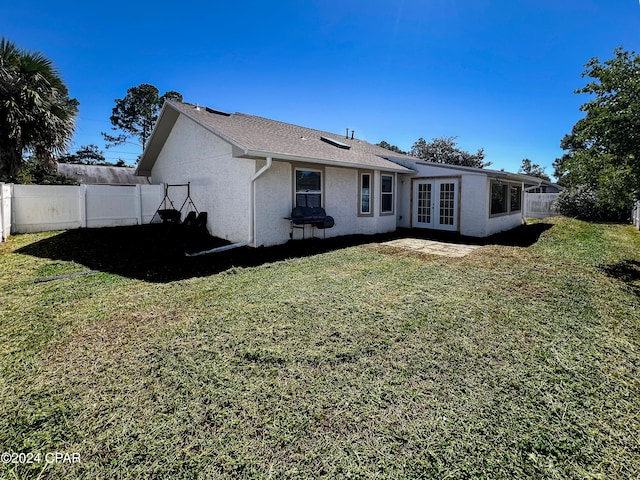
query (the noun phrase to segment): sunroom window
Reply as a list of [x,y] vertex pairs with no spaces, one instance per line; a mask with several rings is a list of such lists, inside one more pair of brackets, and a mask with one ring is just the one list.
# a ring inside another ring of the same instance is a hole
[[510,188],[511,193],[510,206],[510,212],[516,212],[521,211],[522,207],[522,187],[513,185]]
[[503,213],[507,212],[508,205],[507,200],[508,185],[496,182],[491,183],[491,214],[494,215]]
[[490,214],[495,215],[508,214],[520,212],[522,209],[522,186],[519,184],[510,183],[498,181],[491,181],[490,208]]

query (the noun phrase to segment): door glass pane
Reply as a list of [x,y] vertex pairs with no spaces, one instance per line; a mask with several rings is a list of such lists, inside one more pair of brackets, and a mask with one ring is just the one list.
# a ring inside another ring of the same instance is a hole
[[431,184],[418,184],[417,214],[417,221],[420,223],[431,223]]
[[454,225],[454,214],[455,192],[455,183],[442,183],[440,186],[440,200],[439,223],[442,225]]

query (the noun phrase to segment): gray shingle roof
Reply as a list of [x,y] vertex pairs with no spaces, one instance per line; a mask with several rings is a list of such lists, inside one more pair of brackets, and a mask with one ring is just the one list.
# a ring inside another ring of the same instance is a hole
[[[359,139],[346,138],[342,135],[317,130],[243,113],[227,114],[185,103],[167,102],[158,123],[163,122],[163,115],[174,122],[178,116],[167,113],[170,108],[188,117],[243,151],[245,157],[261,157],[270,156],[276,159],[338,165],[357,168],[368,168],[409,173],[413,171],[386,159],[404,156]],[[156,142],[163,143],[170,130],[157,125],[142,158],[139,169],[141,173],[148,174],[161,148]],[[324,140],[320,137],[337,141],[350,148],[342,148]]]
[[150,183],[147,177],[140,176],[136,176],[136,170],[131,167],[125,167],[77,164],[58,163],[57,168],[58,173],[71,177],[75,179],[82,184],[97,184],[120,185],[148,184]]

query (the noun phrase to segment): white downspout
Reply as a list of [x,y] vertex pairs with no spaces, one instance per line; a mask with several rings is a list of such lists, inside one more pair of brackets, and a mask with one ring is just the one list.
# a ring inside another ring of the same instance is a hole
[[250,234],[248,239],[247,244],[252,244],[255,248],[255,232],[256,226],[255,203],[255,183],[258,178],[271,168],[272,164],[272,157],[268,156],[270,157],[266,157],[266,164],[258,171],[251,177],[250,200]]
[[269,169],[272,167],[272,157],[266,157],[267,162],[265,166],[264,166],[251,177],[250,192],[250,200],[249,204],[250,212],[250,232],[248,240],[244,242],[241,242],[212,249],[189,254],[190,253],[186,253],[185,256],[190,257],[203,255],[251,245],[255,247],[255,241],[254,237],[255,233],[255,183],[257,179]]

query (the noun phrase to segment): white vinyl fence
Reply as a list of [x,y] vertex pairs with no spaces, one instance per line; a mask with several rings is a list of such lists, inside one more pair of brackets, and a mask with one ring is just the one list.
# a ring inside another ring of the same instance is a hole
[[5,241],[9,235],[11,230],[11,214],[12,204],[11,199],[12,185],[8,184],[0,183],[0,242]]
[[636,201],[634,205],[632,212],[632,221],[633,225],[637,228],[640,228],[640,201]]
[[558,215],[557,211],[552,208],[553,203],[559,194],[557,193],[533,193],[525,192],[525,203],[524,216],[530,218],[543,218]]
[[144,185],[124,186],[102,185],[59,186],[39,185],[13,185],[10,214],[11,233],[29,233],[63,229],[109,227],[150,223],[163,198],[164,192],[164,185]]

